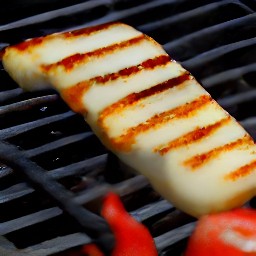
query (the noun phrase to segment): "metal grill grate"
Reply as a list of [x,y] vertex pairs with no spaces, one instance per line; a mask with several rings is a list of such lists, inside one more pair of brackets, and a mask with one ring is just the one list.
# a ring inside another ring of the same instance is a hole
[[[91,241],[91,233],[86,219],[83,230],[76,220],[80,221],[75,208],[67,208],[63,202],[56,203],[56,193],[51,196],[41,190],[43,185],[33,185],[23,176],[24,168],[20,167],[19,160],[30,164],[29,170],[38,174],[38,168],[49,179],[71,197],[70,202],[89,214],[98,214],[100,199],[110,189],[117,191],[121,196],[125,205],[132,215],[147,226],[153,235],[160,255],[180,255],[194,226],[194,219],[179,211],[153,191],[145,179],[131,172],[102,146],[81,117],[71,112],[54,91],[47,91],[28,93],[21,90],[8,76],[2,67],[0,73],[0,160],[0,239],[0,255],[47,255],[56,254]],[[133,0],[55,1],[50,2],[46,0],[36,4],[30,1],[3,2],[0,13],[11,13],[7,19],[0,18],[0,47],[15,43],[25,39],[50,33],[118,20],[125,22],[148,34],[161,43],[169,54],[191,72],[223,107],[239,120],[255,139],[256,137],[256,114],[254,105],[256,93],[255,87],[256,75],[256,0],[225,0],[221,1],[201,0],[194,1],[184,0],[165,0],[137,1]],[[98,220],[94,227],[99,231],[100,227]],[[10,12],[11,6],[15,10]]]

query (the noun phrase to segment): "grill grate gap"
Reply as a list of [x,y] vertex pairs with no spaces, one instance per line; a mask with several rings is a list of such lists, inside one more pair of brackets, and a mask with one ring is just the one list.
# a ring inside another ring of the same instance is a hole
[[[13,200],[4,204],[0,204],[1,213],[0,218],[0,222],[4,222],[19,218],[20,217],[45,209],[53,207],[56,205],[50,198],[43,193],[39,191],[34,192],[28,195],[23,196],[20,200]],[[19,211],[16,210],[19,209]]]
[[[39,147],[51,142],[70,136],[84,132],[89,132],[90,130],[89,126],[84,122],[83,118],[77,115],[70,115],[69,117],[59,121],[60,122],[49,123],[46,125],[40,126],[36,128],[20,134],[7,140],[11,143],[20,146],[21,148],[29,150],[29,149],[33,150],[34,148]],[[40,134],[40,137],[37,135]]]
[[[47,220],[47,221],[25,228],[19,230],[8,234],[5,236],[18,247],[16,248],[22,249],[27,247],[33,245],[40,243],[47,240],[52,239],[58,236],[64,236],[69,234],[76,233],[80,228],[78,224],[72,220],[68,215],[62,214],[62,215]],[[28,234],[30,234],[31,239],[27,239]],[[65,225],[62,224],[65,223]],[[40,230],[40,232],[37,231]]]
[[[18,1],[13,0],[9,1],[3,2],[1,7],[0,14],[0,24],[4,24],[8,22],[9,23],[18,19],[26,18],[26,17],[42,13],[43,12],[47,12],[55,10],[66,7],[84,2],[83,0],[64,0],[60,1],[56,0],[52,0],[50,5],[45,1],[40,1],[32,2],[28,0]],[[9,13],[10,15],[9,14],[6,18],[5,13]]]
[[[171,42],[165,43],[164,47],[169,54],[175,59],[180,61],[184,61],[208,50],[228,44],[255,37],[256,33],[255,26],[256,14],[251,14],[246,16],[229,21],[207,28],[198,31],[181,37],[178,39]],[[239,31],[239,33],[235,32]]]
[[[104,171],[107,162],[107,158],[106,154],[91,158],[87,160],[84,160],[80,162],[68,165],[48,172],[49,176],[55,179],[63,179],[65,178],[70,179],[70,176],[74,176],[75,179],[79,178],[82,179],[81,183],[88,177],[90,180],[90,177],[94,177],[98,175]],[[2,187],[0,199],[0,203],[5,203],[31,193],[35,190],[31,187],[20,178],[18,176],[15,181],[16,173],[9,173],[9,177],[7,174],[5,179],[2,178],[1,189]]]
[[[196,65],[192,68],[192,72],[196,74],[200,73],[202,78],[202,79],[211,75],[214,74],[229,70],[246,65],[254,64],[254,56],[256,49],[255,43],[256,39],[255,38],[245,41],[240,41],[239,44],[228,45],[222,52],[224,54],[217,56],[219,55],[213,56],[213,53],[211,58],[209,57],[208,61],[204,62],[204,58],[202,58],[202,64],[205,64],[207,68],[203,68],[202,66]],[[189,62],[184,62],[184,66],[189,66]],[[219,63],[222,63],[221,68]]]
[[[233,1],[225,2],[221,1],[219,2],[215,2],[208,5],[202,6],[196,9],[190,10],[184,13],[172,15],[164,19],[159,19],[155,22],[146,24],[138,27],[140,29],[154,38],[161,38],[160,44],[163,44],[176,39],[183,35],[190,34],[201,29],[210,27],[217,24],[247,15],[252,12],[246,8],[241,8],[241,5]],[[190,23],[190,26],[184,26],[184,23]],[[222,15],[223,12],[226,15]]]
[[[86,159],[100,155],[106,152],[105,148],[103,146],[96,137],[96,136],[92,135],[94,136],[90,136],[84,140],[84,139],[73,144],[66,145],[65,147],[60,148],[56,148],[56,150],[52,150],[50,155],[48,152],[42,154],[38,156],[32,157],[32,160],[36,162],[46,170],[50,170],[62,167],[66,165],[71,162],[72,163],[78,162],[84,159]],[[89,147],[86,146],[89,145]]]

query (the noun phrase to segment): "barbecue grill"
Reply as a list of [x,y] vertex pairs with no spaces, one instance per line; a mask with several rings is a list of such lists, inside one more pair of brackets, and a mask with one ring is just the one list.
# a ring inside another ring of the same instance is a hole
[[[181,255],[195,224],[195,219],[176,209],[153,190],[145,178],[135,173],[125,166],[113,155],[105,149],[84,121],[82,117],[72,112],[54,91],[24,92],[9,77],[1,65],[0,77],[0,255],[57,255],[76,255],[81,245],[95,241],[107,252],[111,247],[112,236],[106,224],[99,214],[101,199],[110,190],[117,192],[121,197],[128,211],[139,221],[145,224],[153,236],[160,255]],[[10,1],[1,2],[0,17],[0,49],[25,39],[59,31],[64,31],[118,20],[135,27],[161,43],[170,56],[179,62],[196,77],[218,102],[238,120],[256,140],[256,110],[255,106],[256,90],[256,0],[198,0],[194,1],[186,0],[98,0],[84,1],[80,0],[50,1],[45,0],[35,1]],[[255,199],[248,203],[254,208]]]

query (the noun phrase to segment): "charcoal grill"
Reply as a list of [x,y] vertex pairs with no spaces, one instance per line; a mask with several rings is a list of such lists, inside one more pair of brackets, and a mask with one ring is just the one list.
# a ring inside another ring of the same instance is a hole
[[[188,238],[195,225],[195,219],[177,210],[154,191],[143,177],[130,171],[114,156],[104,148],[80,116],[70,111],[65,104],[54,91],[24,92],[13,82],[1,66],[0,77],[0,240],[0,255],[77,255],[80,246],[95,240],[106,250],[106,242],[112,239],[105,222],[99,217],[101,199],[107,191],[114,190],[120,195],[128,211],[137,219],[148,227],[154,238],[160,255],[182,255]],[[233,115],[256,140],[256,110],[255,106],[256,90],[256,0],[225,0],[221,1],[203,0],[192,1],[188,0],[115,0],[29,1],[25,0],[15,1],[10,0],[0,4],[0,48],[36,36],[119,20],[133,26],[147,34],[163,45],[167,52],[193,74],[221,105]],[[254,199],[249,204],[254,207]]]

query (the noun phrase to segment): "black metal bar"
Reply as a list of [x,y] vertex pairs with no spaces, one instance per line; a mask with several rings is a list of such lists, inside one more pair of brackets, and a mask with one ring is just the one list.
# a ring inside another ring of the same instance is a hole
[[193,222],[180,227],[174,230],[172,230],[159,236],[155,238],[155,242],[158,250],[159,251],[161,252],[162,250],[167,248],[179,241],[188,237],[189,237],[194,229],[195,225],[195,222]]
[[40,14],[26,18],[0,26],[0,31],[10,30],[11,29],[23,27],[29,25],[46,21],[48,21],[57,17],[69,15],[74,15],[83,10],[87,10],[103,5],[108,5],[112,3],[112,0],[93,0],[95,1],[90,1],[83,3],[74,5],[69,7],[65,7],[57,10],[49,11],[45,13]]
[[169,203],[169,202],[165,200],[161,200],[147,205],[130,213],[134,218],[141,222],[147,219],[156,215],[172,209],[174,209],[173,205]]
[[45,95],[47,96],[43,96],[22,101],[0,107],[0,115],[3,115],[12,112],[24,111],[25,110],[30,109],[38,105],[45,103],[55,102],[60,97],[57,95]]
[[34,224],[44,221],[59,215],[63,213],[63,212],[60,208],[56,207],[53,207],[53,208],[41,210],[41,211],[24,216],[17,219],[14,219],[0,224],[0,235],[4,235],[11,232],[15,231]]
[[[76,163],[72,164],[56,169],[49,171],[48,170],[48,175],[54,179],[58,179],[70,176],[77,175],[85,175],[90,172],[96,171],[98,172],[102,172],[106,164],[107,160],[107,154],[102,155],[98,156]],[[3,203],[8,202],[10,201],[31,193],[35,190],[25,182],[23,182],[14,185],[1,191],[0,192],[0,204]],[[10,174],[14,172],[11,168],[7,167],[9,170],[10,168],[9,172],[7,172],[5,176],[9,175]],[[4,177],[4,174],[0,177]]]
[[22,182],[24,183],[19,183],[0,191],[0,204],[2,204],[18,198],[33,192],[34,190],[32,187],[27,184],[28,183]]
[[237,104],[250,101],[255,101],[256,99],[256,89],[252,90],[249,90],[245,92],[234,94],[236,95],[229,96],[218,100],[218,103],[225,108],[232,107],[230,106],[235,106]]
[[75,234],[71,234],[64,236],[62,236],[49,240],[43,242],[23,249],[17,249],[14,244],[7,240],[4,236],[0,236],[0,255],[8,256],[12,255],[19,256],[41,256],[52,255],[52,254],[60,252],[70,248],[73,247],[85,244],[92,242],[91,240],[86,234],[82,233],[73,233]]
[[229,81],[236,81],[240,79],[246,74],[253,72],[255,72],[256,74],[256,63],[252,63],[244,66],[224,71],[213,75],[208,77],[201,80],[202,83],[206,89],[217,86]]
[[138,26],[138,29],[143,31],[145,33],[149,33],[153,30],[160,30],[164,26],[169,26],[173,23],[182,22],[187,22],[187,20],[195,18],[201,15],[205,15],[207,13],[211,14],[210,13],[215,10],[227,5],[228,4],[235,3],[235,1],[233,0],[229,0],[225,1],[220,1],[208,4],[208,5],[199,6],[198,8],[193,9],[186,12],[179,13],[163,19],[144,24],[140,26]]
[[[193,49],[193,54],[196,55],[201,53],[205,51],[213,45],[216,40],[220,38],[220,35],[224,40],[225,36],[225,33],[232,31],[235,33],[243,28],[248,27],[248,24],[255,24],[256,20],[256,12],[236,19],[227,21],[220,24],[217,24],[208,28],[205,28],[181,37],[165,44],[164,45],[165,50],[174,58],[180,61],[184,61],[184,60],[188,59],[191,54],[189,52],[190,48]],[[187,55],[182,54],[183,50],[186,49]],[[182,56],[182,58],[178,58],[178,56]]]
[[34,121],[32,121],[28,123],[22,124],[4,129],[2,130],[0,130],[0,140],[2,140],[7,139],[12,137],[34,129],[46,125],[64,120],[75,115],[75,113],[71,111],[69,111],[65,113],[52,116],[51,116]]
[[191,68],[195,69],[196,67],[201,66],[201,67],[206,63],[208,63],[213,60],[217,59],[225,54],[251,46],[256,44],[256,37],[245,40],[242,40],[238,42],[233,43],[218,47],[208,51],[201,54],[199,54],[194,57],[183,62],[182,63],[187,69],[191,69]]
[[13,172],[13,171],[10,167],[6,166],[5,166],[2,164],[1,163],[0,170],[0,178],[2,178],[6,176],[7,176]]
[[45,170],[40,167],[35,163],[26,158],[26,155],[16,147],[5,142],[0,142],[0,161],[18,171],[22,173],[37,187],[48,193],[57,203],[62,209],[66,211],[83,227],[85,232],[95,239],[95,242],[107,253],[111,251],[113,247],[114,243],[113,235],[112,235],[106,222],[100,217],[90,212],[80,205],[76,203],[73,199],[73,194],[65,189],[62,185],[50,177]]
[[16,97],[21,95],[21,94],[25,92],[20,88],[15,88],[17,89],[14,89],[6,91],[0,92],[0,103],[2,103],[8,100]]
[[49,143],[36,148],[31,149],[26,151],[25,153],[27,157],[31,158],[41,154],[46,153],[51,151],[65,146],[70,144],[84,140],[93,136],[95,135],[91,132],[84,132],[86,133],[74,134],[76,135],[66,136],[66,137]]
[[79,193],[74,199],[78,204],[84,204],[89,202],[102,196],[108,192],[108,191],[112,190],[121,195],[122,196],[126,195],[139,190],[147,186],[148,182],[145,177],[141,176],[136,176],[130,179],[113,185],[107,184],[107,183],[96,186],[91,189],[84,192]]

